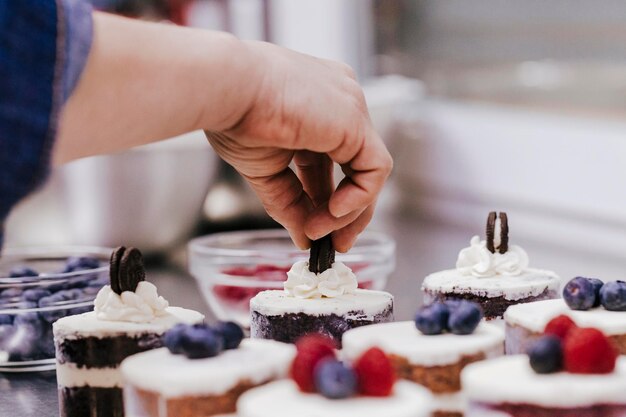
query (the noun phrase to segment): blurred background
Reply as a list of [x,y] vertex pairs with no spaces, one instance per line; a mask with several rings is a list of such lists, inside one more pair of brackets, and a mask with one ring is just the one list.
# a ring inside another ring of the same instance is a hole
[[[363,85],[373,121],[395,157],[395,171],[381,199],[371,228],[391,235],[397,242],[397,266],[388,286],[407,307],[399,313],[400,318],[411,313],[419,301],[419,284],[426,273],[453,267],[459,250],[468,245],[472,234],[482,234],[488,210],[508,211],[512,242],[526,247],[533,266],[555,270],[563,276],[588,275],[609,279],[623,278],[626,271],[626,125],[626,4],[617,0],[584,1],[416,0],[92,0],[97,8],[133,17],[232,32],[242,38],[268,41],[313,55],[347,62],[356,70]],[[7,244],[15,246],[45,244],[134,245],[155,256],[180,264],[186,243],[191,237],[219,231],[275,227],[249,189],[229,167],[217,160],[200,131],[178,139],[122,153],[80,160],[56,170],[47,186],[16,208],[6,227]]]

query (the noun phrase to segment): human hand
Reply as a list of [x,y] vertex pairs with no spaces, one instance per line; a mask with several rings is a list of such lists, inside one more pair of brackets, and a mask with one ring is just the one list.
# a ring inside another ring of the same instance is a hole
[[[207,131],[207,137],[218,154],[246,178],[262,202],[268,214],[284,226],[299,247],[308,248],[311,239],[317,239],[332,232],[335,249],[346,252],[371,219],[377,197],[392,168],[392,159],[383,142],[373,129],[362,91],[352,70],[345,64],[319,59],[262,42],[246,42],[252,58],[249,79],[243,81],[255,84],[255,92],[251,104],[236,124],[222,131]],[[333,179],[333,162],[340,164],[345,176],[335,190]],[[292,161],[296,167],[295,173],[289,166]]]

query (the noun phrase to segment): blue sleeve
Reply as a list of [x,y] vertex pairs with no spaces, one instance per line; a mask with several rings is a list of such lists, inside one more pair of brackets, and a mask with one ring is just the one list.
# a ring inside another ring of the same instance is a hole
[[86,62],[92,39],[92,19],[90,6],[79,0],[0,0],[0,226],[16,203],[43,182],[48,174],[51,151],[56,133],[58,117],[63,104],[77,84]]

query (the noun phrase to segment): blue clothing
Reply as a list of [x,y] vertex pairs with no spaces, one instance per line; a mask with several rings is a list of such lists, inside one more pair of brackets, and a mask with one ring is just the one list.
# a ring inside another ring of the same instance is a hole
[[4,221],[10,210],[17,202],[41,184],[48,174],[50,157],[61,107],[75,88],[86,62],[92,39],[92,19],[90,6],[79,0],[0,0],[0,225]]

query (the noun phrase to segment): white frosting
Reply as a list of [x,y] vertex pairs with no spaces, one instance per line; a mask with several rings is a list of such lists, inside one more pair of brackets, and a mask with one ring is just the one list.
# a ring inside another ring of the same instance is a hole
[[273,316],[291,313],[302,313],[315,316],[334,314],[345,318],[364,319],[372,319],[378,314],[393,306],[393,296],[387,292],[358,289],[353,293],[330,298],[298,298],[290,296],[286,291],[274,290],[262,291],[249,301],[251,310],[267,316]]
[[454,392],[456,393],[433,394],[433,410],[446,412],[453,413],[463,413],[466,409],[467,405],[467,401],[465,395],[461,392]]
[[553,318],[559,315],[563,314],[568,316],[574,320],[579,327],[594,327],[599,329],[609,336],[621,335],[626,334],[626,312],[621,312],[609,311],[601,307],[596,308],[586,311],[571,310],[562,299],[555,299],[515,305],[508,308],[504,315],[505,322],[510,325],[521,326],[535,333],[539,333],[543,332],[547,323]]
[[66,387],[80,387],[84,386],[110,388],[117,387],[123,387],[123,381],[121,373],[118,367],[92,368],[88,368],[84,367],[80,368],[75,364],[71,363],[57,363],[56,368],[57,382],[59,386]]
[[378,347],[388,354],[392,354],[406,358],[411,364],[423,366],[436,366],[455,364],[464,356],[485,353],[487,357],[499,356],[503,354],[504,334],[503,330],[493,325],[482,322],[472,335],[456,335],[449,333],[438,335],[424,335],[417,330],[413,321],[375,324],[350,330],[343,335],[342,342],[342,355],[347,359],[354,361],[366,350],[372,347]]
[[129,291],[125,291],[120,294],[115,293],[109,285],[107,285],[100,289],[94,301],[94,310],[98,319],[102,320],[136,322],[138,323],[150,321],[157,317],[167,314],[165,309],[170,305],[163,297],[158,295],[156,286],[146,281],[141,281],[134,292]]
[[548,407],[578,407],[596,404],[626,404],[626,356],[619,357],[615,372],[608,374],[597,374],[587,375],[566,373],[538,374],[531,369],[528,357],[524,355],[514,355],[468,365],[462,372],[462,383],[466,396],[470,402],[481,402],[490,404],[513,403],[525,403]]
[[431,396],[426,389],[416,384],[406,381],[400,381],[395,384],[393,394],[388,397],[374,397],[360,396],[337,400],[328,399],[318,394],[302,393],[292,381],[287,380],[276,382],[259,387],[244,393],[237,403],[238,417],[345,417],[349,416],[370,417],[425,417],[430,416],[431,408]]
[[309,270],[309,263],[306,261],[300,261],[295,263],[287,274],[288,277],[284,284],[285,291],[290,295],[299,298],[337,297],[346,294],[350,294],[354,293],[358,286],[357,279],[351,269],[341,262],[336,262],[328,269],[320,274],[315,274]]
[[121,369],[126,383],[138,388],[157,393],[166,398],[197,395],[216,395],[223,394],[243,381],[257,384],[286,376],[291,363],[295,355],[295,346],[270,340],[245,339],[237,349],[227,350],[212,358],[200,359],[189,359],[182,355],[172,355],[167,348],[157,349],[131,356],[122,362]]
[[546,290],[554,292],[555,297],[560,289],[561,281],[557,275],[550,271],[529,268],[519,275],[515,276],[508,276],[476,277],[472,275],[462,275],[457,269],[438,272],[426,277],[423,283],[422,290],[427,292],[465,294],[472,294],[478,296],[491,298],[502,297],[513,301],[529,297],[535,297],[540,295]]
[[143,323],[120,321],[99,320],[96,315],[95,311],[65,317],[58,320],[53,324],[53,331],[55,339],[73,339],[91,336],[101,338],[122,335],[134,335],[150,333],[161,334],[178,323],[186,323],[190,324],[199,323],[204,320],[204,315],[198,312],[177,307],[167,307],[164,314]]
[[[492,253],[486,248],[486,241],[480,241],[479,236],[474,236],[471,240],[470,247],[461,250],[457,260],[456,267],[461,275],[471,275],[477,277],[488,277],[496,275],[515,276],[522,274],[528,268],[529,260],[527,253],[521,247],[514,245],[510,245],[507,251],[503,254],[498,252]],[[496,248],[500,245],[497,242]]]

